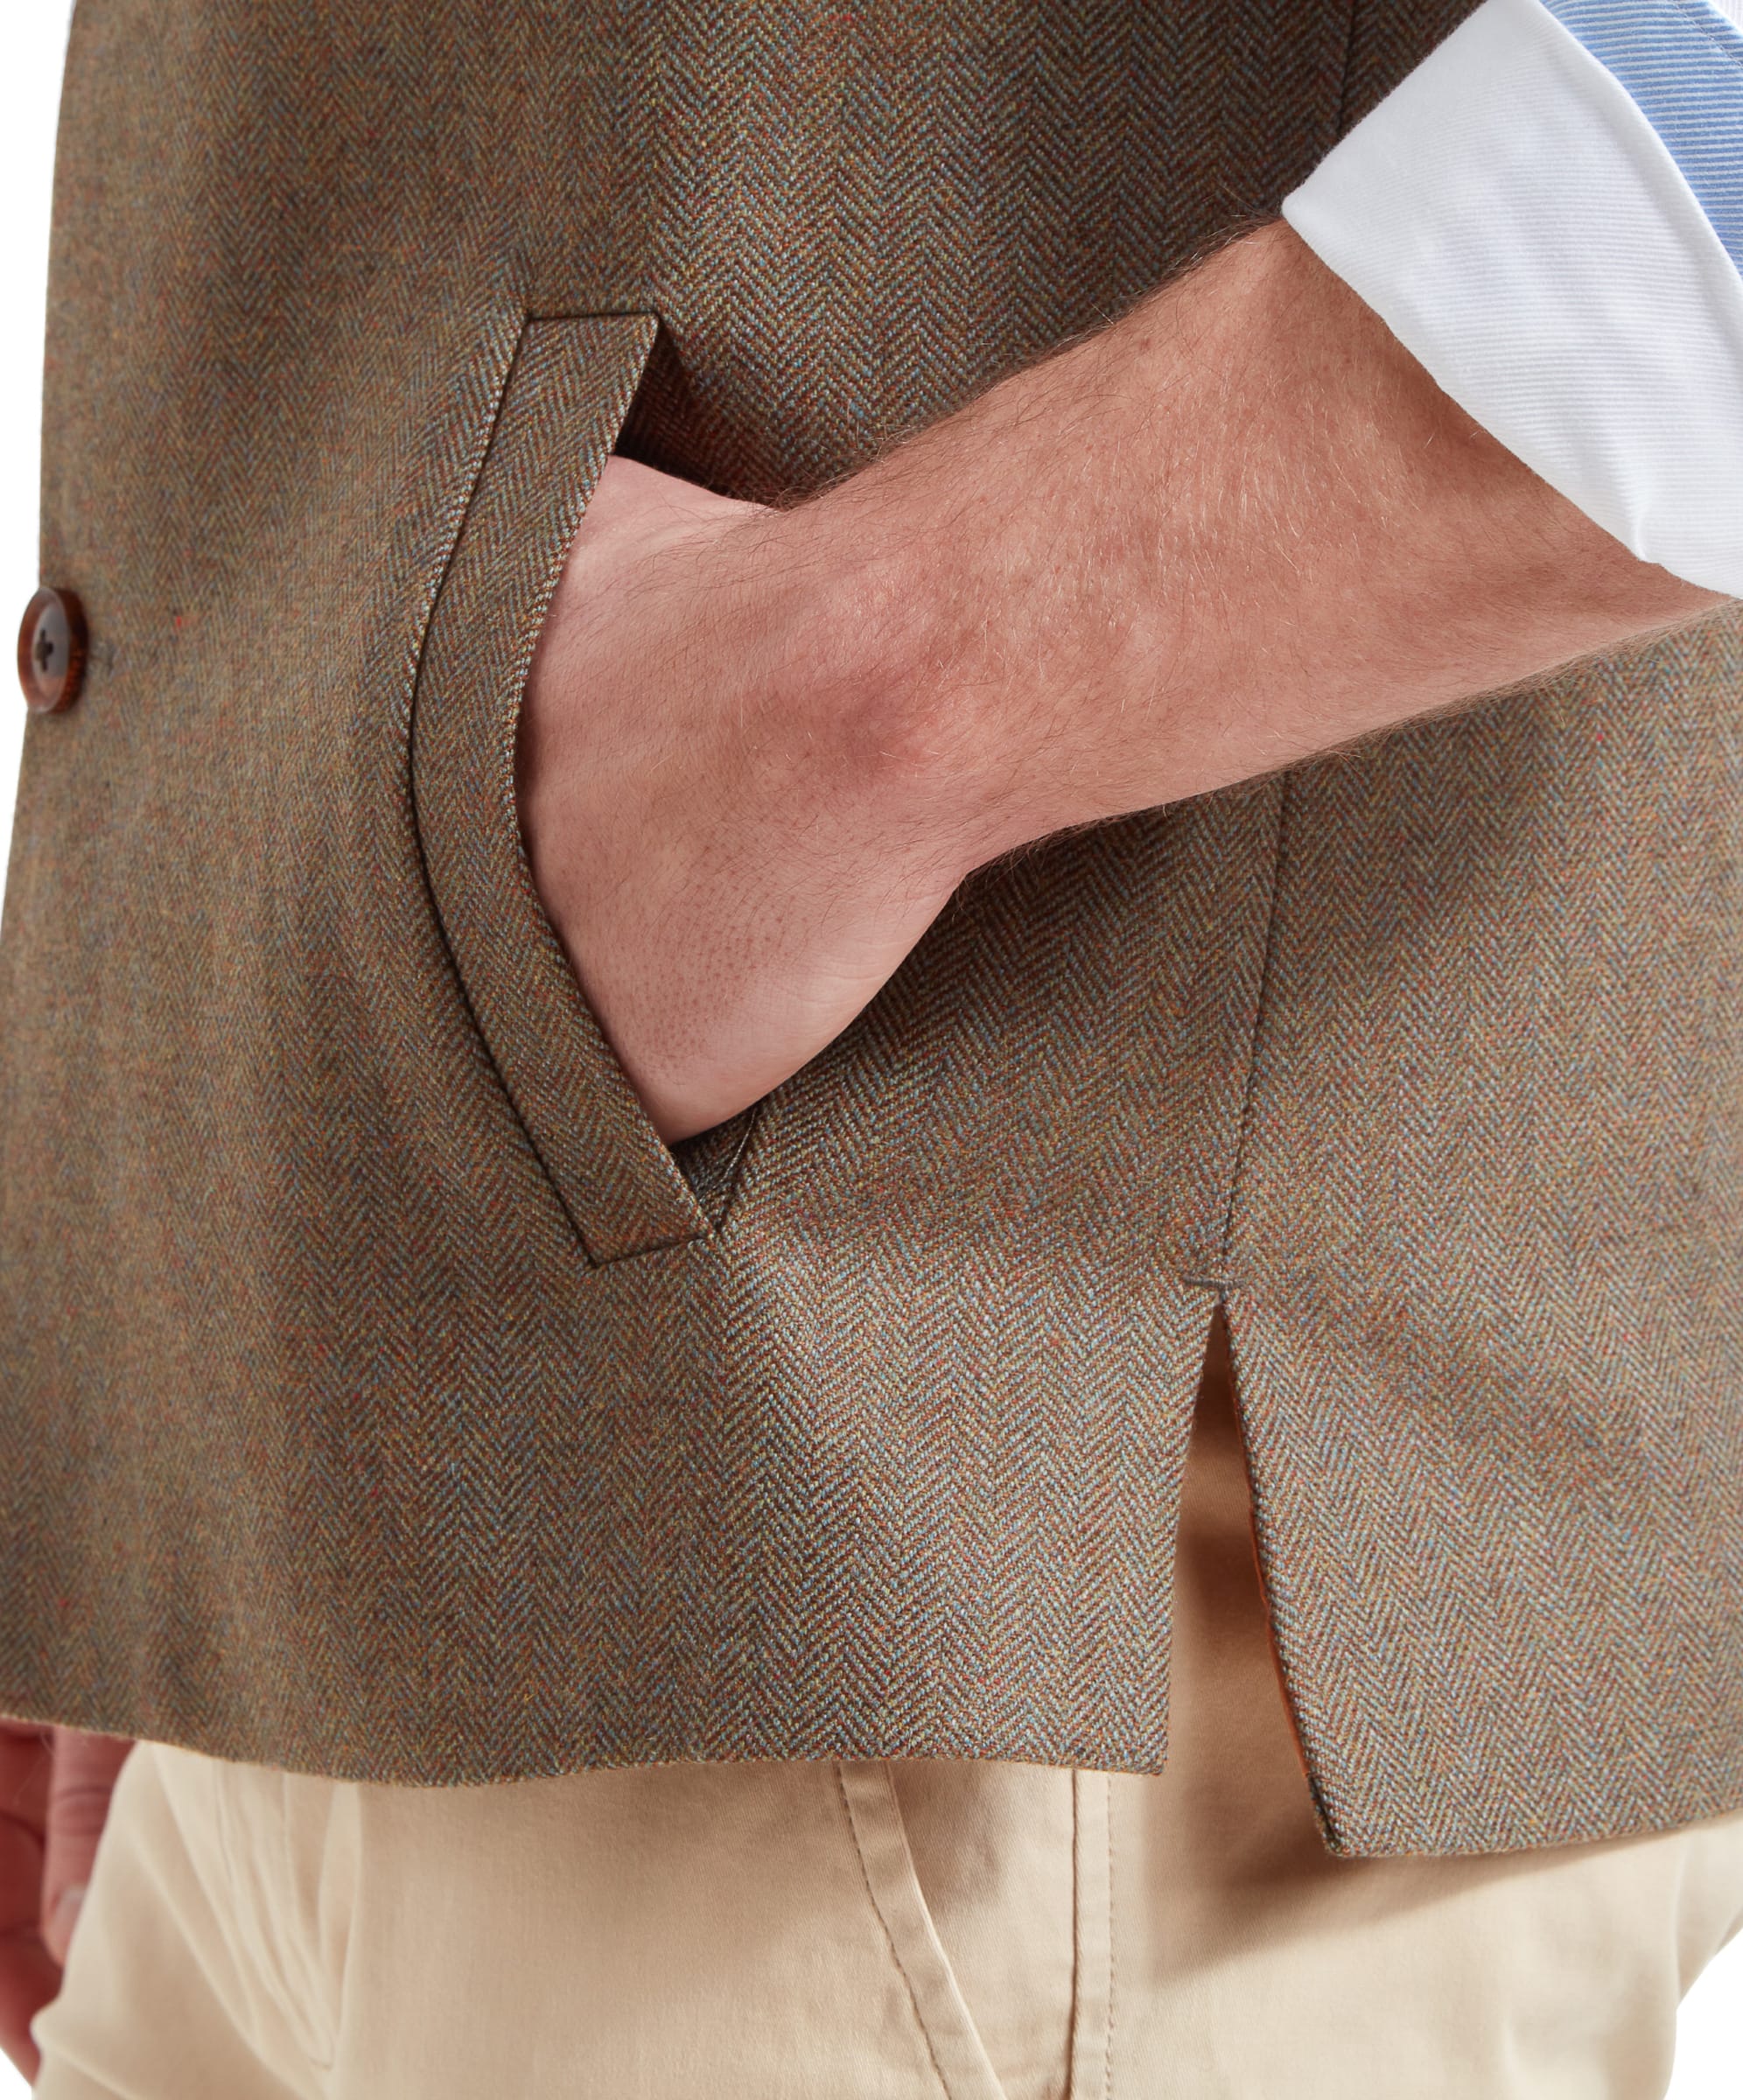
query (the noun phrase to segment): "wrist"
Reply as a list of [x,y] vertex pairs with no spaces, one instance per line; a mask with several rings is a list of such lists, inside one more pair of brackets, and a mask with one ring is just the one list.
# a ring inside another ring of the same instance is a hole
[[767,787],[819,842],[942,897],[983,860],[970,770],[962,764],[962,709],[943,660],[948,626],[946,604],[912,536],[920,522],[881,505],[875,528],[844,486],[794,510],[766,514],[751,523],[743,543],[750,588],[742,594],[744,662],[752,666],[747,734],[762,754]]

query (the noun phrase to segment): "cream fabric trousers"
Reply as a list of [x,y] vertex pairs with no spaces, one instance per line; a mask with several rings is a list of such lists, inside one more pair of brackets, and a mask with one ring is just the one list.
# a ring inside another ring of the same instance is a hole
[[1323,1851],[1276,1678],[1250,1546],[1246,1483],[1219,1329],[1201,1393],[1183,1516],[1174,1754],[1166,1774],[1146,1779],[996,1763],[861,1761],[649,1768],[436,1793],[326,1782],[145,1746],[127,1765],[60,2000],[38,2023],[46,2100],[455,2100],[492,2092],[550,2100],[1644,2100],[1666,2090],[1679,1995],[1743,1919],[1743,1815],[1653,1838],[1474,1860],[1338,1861]]

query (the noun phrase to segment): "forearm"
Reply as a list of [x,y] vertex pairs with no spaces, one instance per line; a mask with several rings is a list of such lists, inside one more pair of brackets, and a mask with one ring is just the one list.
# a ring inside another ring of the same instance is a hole
[[874,997],[970,871],[1032,839],[1229,785],[1698,615],[1719,598],[1637,558],[1473,421],[1287,227],[1253,233],[1111,326],[1003,384],[834,488],[785,513],[740,507],[626,465],[600,488],[572,550],[522,710],[521,802],[536,883],[605,1027],[662,1135],[678,1138],[725,1119],[799,1068]]
[[813,503],[765,524],[770,569],[793,578],[789,617],[772,624],[780,686],[809,673],[855,777],[926,817],[964,869],[1046,833],[1228,785],[1697,616],[1719,599],[1635,557],[1526,468],[1446,396],[1366,306],[1280,223],[1245,237],[1110,328],[1002,386]]
[[576,537],[522,710],[520,802],[536,881],[591,1001],[661,1132],[682,1138],[757,1101],[837,1036],[900,965],[970,871],[1032,839],[1232,785],[1690,620],[1743,591],[1743,544],[1729,496],[1743,415],[1743,229],[1730,250],[1732,134],[1743,152],[1743,39],[1670,0],[1653,15],[1702,40],[1666,115],[1660,47],[1635,36],[1629,0],[1600,9],[1609,64],[1532,0],[1487,0],[1431,61],[1352,131],[1284,205],[1307,237],[1280,223],[1247,235],[1114,324],[1009,380],[826,492],[785,511],[763,511],[612,461]]

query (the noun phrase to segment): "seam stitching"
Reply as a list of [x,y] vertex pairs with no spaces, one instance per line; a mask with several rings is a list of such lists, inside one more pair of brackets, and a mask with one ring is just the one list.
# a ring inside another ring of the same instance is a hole
[[1249,1044],[1233,1158],[1229,1170],[1227,1199],[1217,1242],[1219,1266],[1226,1277],[1233,1264],[1232,1244],[1241,1184],[1246,1166],[1251,1124],[1255,1111],[1256,1068],[1272,986],[1292,782],[1286,773],[1280,779],[1264,951]]
[[[832,1760],[837,1789],[860,1867],[864,1885],[895,1967],[908,1997],[911,2009],[941,2090],[948,2100],[954,2100],[951,2087],[938,2060],[928,2023],[922,2013],[915,1987],[890,1927],[872,1878],[852,1803],[846,1789],[842,1759]],[[878,1759],[886,1787],[890,1784],[886,1760]]]
[[1103,2100],[1111,2100],[1116,1993],[1116,1958],[1114,1924],[1114,1852],[1112,1788],[1104,1774],[1103,1823],[1107,1858],[1107,1998],[1102,2084]]
[[498,380],[468,483],[456,507],[453,526],[411,654],[411,678],[405,740],[406,794],[412,814],[412,842],[430,918],[448,964],[450,977],[509,1112],[521,1130],[541,1177],[570,1227],[590,1270],[713,1239],[715,1230],[707,1216],[695,1230],[620,1248],[613,1253],[595,1252],[591,1234],[547,1160],[497,1054],[456,952],[442,908],[427,849],[417,789],[418,706],[432,638],[448,587],[459,562],[465,534],[482,492],[515,378],[524,358],[529,330],[538,322],[657,318],[643,310],[556,316],[535,315],[518,301],[514,309],[519,317],[509,354]]
[[[1718,22],[1709,19],[1704,10],[1689,0],[1667,0],[1670,9],[1684,19],[1690,30],[1712,46],[1715,52],[1734,71],[1743,71],[1743,56]],[[1626,88],[1627,83],[1623,76],[1606,67]]]

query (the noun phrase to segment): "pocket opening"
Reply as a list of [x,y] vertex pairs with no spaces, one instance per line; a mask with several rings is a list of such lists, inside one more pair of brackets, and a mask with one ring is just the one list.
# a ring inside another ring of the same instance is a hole
[[514,788],[514,740],[526,679],[570,541],[632,405],[659,332],[651,314],[526,318],[497,407],[488,444],[430,619],[414,688],[411,725],[413,814],[446,944],[491,1063],[591,1263],[596,1265],[711,1237],[725,1216],[754,1111],[672,1149],[659,1136],[592,1012],[536,895],[522,840]]

